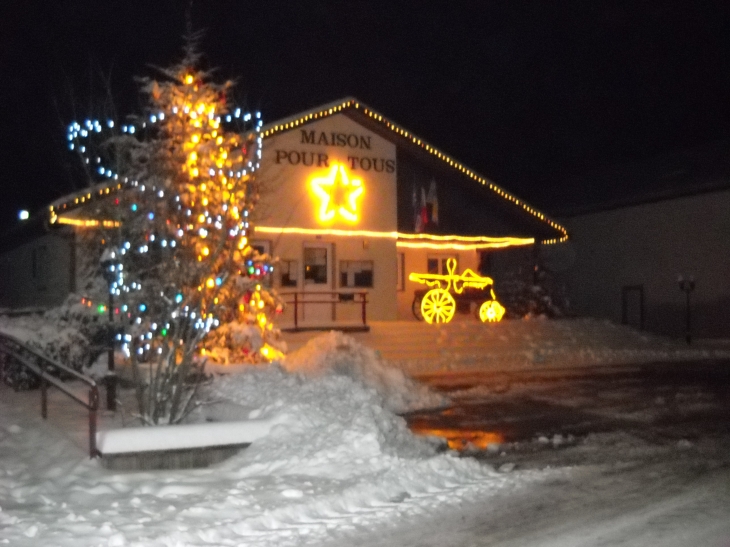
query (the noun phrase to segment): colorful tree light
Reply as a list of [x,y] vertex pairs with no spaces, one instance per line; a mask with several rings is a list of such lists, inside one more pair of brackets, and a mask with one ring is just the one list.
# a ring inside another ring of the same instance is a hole
[[[141,91],[147,98],[146,113],[125,124],[92,120],[69,125],[69,147],[80,152],[85,164],[98,166],[89,171],[96,178],[110,179],[117,189],[113,199],[95,201],[94,213],[116,223],[99,225],[106,248],[111,249],[119,265],[110,289],[131,315],[128,335],[120,338],[124,350],[133,362],[156,358],[162,371],[146,392],[151,402],[140,412],[147,423],[178,422],[190,408],[191,394],[184,387],[185,372],[196,368],[206,336],[224,323],[238,322],[259,329],[254,341],[237,340],[246,350],[240,354],[250,361],[269,360],[260,350],[266,344],[276,346],[276,332],[266,314],[277,306],[274,296],[259,287],[263,275],[241,275],[245,262],[259,267],[269,257],[259,256],[248,243],[249,215],[259,197],[255,174],[261,158],[261,116],[230,108],[228,98],[233,83],[216,84],[209,80],[209,73],[197,68],[199,55],[189,39],[182,62],[162,70],[161,79],[142,78]],[[263,305],[254,315],[238,306],[244,295],[256,290]],[[155,395],[174,384],[187,394],[182,396]],[[91,199],[91,192],[75,201],[80,204]],[[101,186],[98,196],[108,195]]]

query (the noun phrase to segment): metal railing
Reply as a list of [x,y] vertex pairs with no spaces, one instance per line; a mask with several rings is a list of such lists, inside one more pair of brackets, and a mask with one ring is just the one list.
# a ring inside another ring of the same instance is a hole
[[[89,410],[89,454],[91,459],[100,455],[96,446],[97,412],[99,405],[99,390],[94,380],[73,369],[51,359],[12,336],[4,333],[0,333],[0,352],[13,359],[16,363],[30,371],[39,378],[41,395],[41,414],[43,419],[47,419],[48,409],[48,388],[49,384],[53,386],[79,404]],[[85,401],[72,391],[57,377],[49,373],[50,367],[81,382],[89,386],[88,401]]]
[[299,328],[299,315],[300,308],[304,314],[305,306],[313,304],[330,304],[333,308],[333,318],[336,317],[336,306],[341,305],[361,305],[361,319],[363,327],[367,327],[367,292],[303,292],[280,292],[279,295],[285,304],[293,305],[294,330]]

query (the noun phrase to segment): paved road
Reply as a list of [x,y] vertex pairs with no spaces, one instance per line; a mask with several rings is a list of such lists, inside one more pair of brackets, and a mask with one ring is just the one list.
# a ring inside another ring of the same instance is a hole
[[479,547],[612,547],[617,545],[679,547],[693,546],[730,547],[730,389],[730,363],[707,361],[604,368],[599,371],[564,370],[559,374],[475,374],[428,377],[430,384],[448,393],[455,404],[444,411],[412,414],[406,417],[414,430],[450,437],[450,444],[518,481],[541,477],[521,488],[492,491],[482,500],[446,509],[438,515],[403,523],[397,530],[351,544],[360,547],[395,544],[404,547]]
[[667,436],[693,439],[707,435],[718,435],[730,432],[730,361],[698,361],[674,363],[652,363],[638,366],[612,367],[598,370],[568,369],[547,375],[536,375],[532,373],[476,373],[429,376],[421,379],[452,397],[453,406],[442,411],[413,413],[405,417],[415,431],[449,437],[451,446],[457,448],[468,446],[484,448],[490,444],[533,440],[540,437],[551,439],[558,435],[564,439],[580,437],[590,433],[620,430],[630,431],[643,436]]

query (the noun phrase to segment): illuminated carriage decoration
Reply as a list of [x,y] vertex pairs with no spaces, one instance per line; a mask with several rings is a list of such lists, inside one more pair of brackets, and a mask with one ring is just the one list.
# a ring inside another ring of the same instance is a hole
[[[431,288],[423,294],[420,290],[416,292],[413,304],[414,313],[418,318],[418,313],[428,323],[447,323],[451,321],[456,311],[457,304],[454,294],[458,296],[465,295],[465,289],[471,288],[478,289],[477,300],[481,301],[484,296],[483,291],[488,288],[490,298],[483,301],[478,309],[478,317],[483,322],[499,322],[505,314],[505,308],[497,301],[493,288],[493,280],[489,277],[479,276],[469,268],[461,275],[455,274],[456,260],[450,257],[447,261],[447,268],[448,274],[423,274],[413,273],[409,274],[409,280],[424,284]],[[474,293],[470,293],[468,301],[474,299]]]

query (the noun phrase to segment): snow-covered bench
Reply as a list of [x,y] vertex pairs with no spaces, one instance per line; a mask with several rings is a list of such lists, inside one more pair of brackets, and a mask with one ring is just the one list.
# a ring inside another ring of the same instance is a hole
[[97,432],[97,447],[101,455],[102,465],[110,469],[131,470],[205,467],[223,460],[249,445],[258,439],[267,435],[275,423],[276,419],[228,422],[212,422],[166,426],[125,428]]

